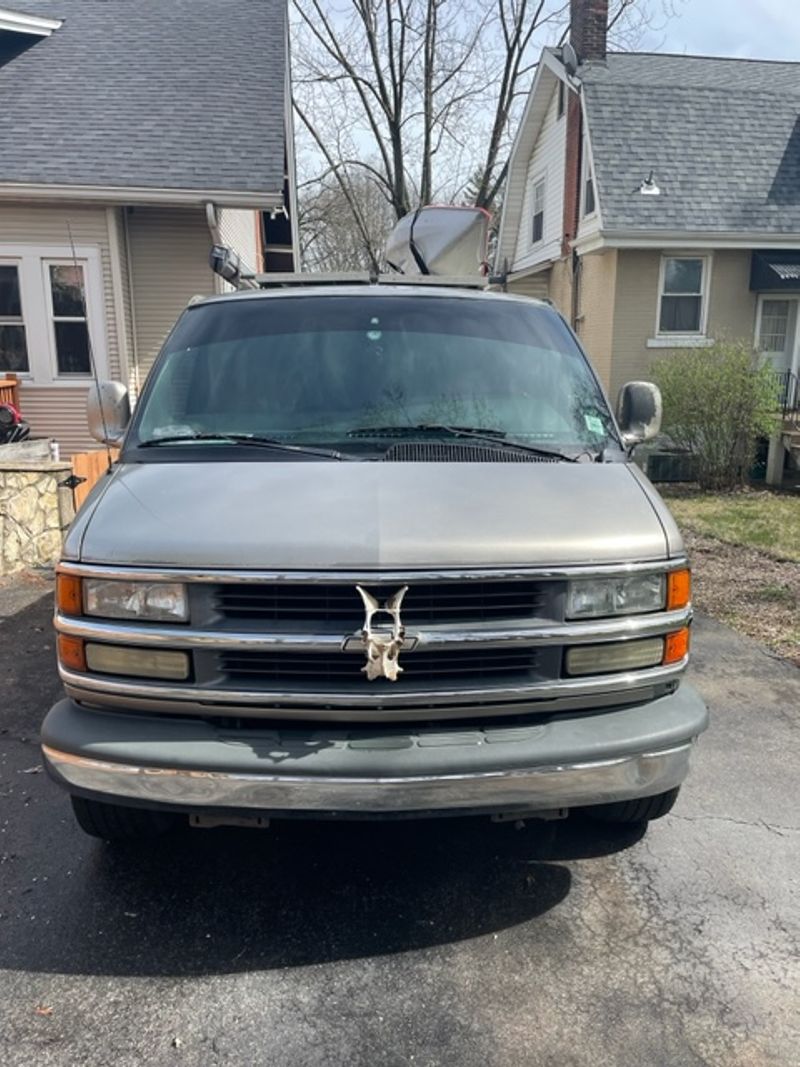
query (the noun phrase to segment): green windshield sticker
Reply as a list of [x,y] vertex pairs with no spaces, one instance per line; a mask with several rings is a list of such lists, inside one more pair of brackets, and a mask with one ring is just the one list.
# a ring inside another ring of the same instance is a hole
[[595,415],[584,415],[584,419],[587,429],[592,433],[599,435],[604,435],[604,427],[601,418]]

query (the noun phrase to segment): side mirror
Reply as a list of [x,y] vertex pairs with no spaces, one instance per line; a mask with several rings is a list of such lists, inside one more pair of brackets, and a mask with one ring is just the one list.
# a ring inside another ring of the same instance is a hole
[[105,444],[114,445],[119,444],[126,430],[131,414],[129,397],[126,389],[121,383],[112,381],[102,381],[91,384],[87,401],[87,411],[89,431],[95,439]]
[[617,404],[617,419],[622,432],[624,445],[629,448],[653,438],[659,434],[662,418],[662,398],[659,388],[650,382],[635,381],[624,385],[620,391]]

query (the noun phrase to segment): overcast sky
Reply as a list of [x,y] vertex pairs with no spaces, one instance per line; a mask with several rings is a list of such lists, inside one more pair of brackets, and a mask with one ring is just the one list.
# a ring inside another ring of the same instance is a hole
[[637,50],[656,50],[681,53],[800,61],[800,0],[672,0],[677,15],[665,23],[659,16],[660,0],[650,0],[656,25],[637,46]]

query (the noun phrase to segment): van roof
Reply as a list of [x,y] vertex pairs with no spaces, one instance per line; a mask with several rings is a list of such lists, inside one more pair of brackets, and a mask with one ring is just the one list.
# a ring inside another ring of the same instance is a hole
[[378,296],[412,296],[416,298],[449,297],[456,299],[487,300],[551,307],[550,302],[527,296],[484,289],[474,289],[445,284],[381,283],[367,284],[294,284],[290,286],[265,289],[238,290],[212,296],[192,302],[191,308],[217,303],[249,301],[279,298],[338,297],[345,296],[363,299]]

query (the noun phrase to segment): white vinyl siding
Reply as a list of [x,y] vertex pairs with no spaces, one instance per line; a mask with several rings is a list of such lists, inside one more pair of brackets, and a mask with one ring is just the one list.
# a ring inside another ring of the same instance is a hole
[[62,458],[69,458],[73,453],[92,450],[100,447],[97,441],[89,434],[87,424],[87,399],[90,385],[74,386],[67,388],[60,386],[29,388],[23,383],[21,390],[21,406],[24,417],[31,429],[31,436],[37,438],[53,438],[59,443]]
[[0,263],[15,265],[19,282],[27,351],[27,368],[4,366],[0,371],[16,371],[27,388],[46,386],[70,387],[84,384],[92,375],[92,354],[99,374],[108,377],[108,366],[101,263],[98,249],[87,246],[43,246],[28,244],[11,245],[0,242]]
[[544,300],[549,297],[549,289],[550,269],[517,277],[512,276],[508,278],[508,291],[514,295],[522,295]]
[[[106,209],[75,204],[66,205],[3,203],[0,207],[0,244],[64,248],[70,245],[70,229],[75,246],[96,250],[98,255],[102,330],[108,375],[118,377],[120,372],[119,349],[113,295],[111,264]],[[73,381],[68,384],[33,385],[30,381],[22,381],[20,391],[21,407],[34,437],[53,438],[60,442],[63,456],[98,446],[88,432],[86,414],[87,385],[83,382]]]
[[[566,144],[566,120],[558,118],[558,88],[554,87],[541,130],[528,164],[514,260],[510,267],[514,272],[560,256],[562,232],[564,175]],[[536,184],[545,177],[542,240],[532,244],[535,191]]]
[[135,348],[141,384],[177,318],[194,295],[210,295],[216,292],[215,277],[208,265],[211,239],[203,210],[137,207],[129,211],[127,218],[135,324]]
[[107,220],[112,256],[116,256],[116,266],[112,263],[112,276],[115,282],[115,309],[120,351],[120,371],[119,380],[128,387],[134,402],[137,392],[137,385],[135,377],[135,358],[133,320],[126,219],[126,207],[109,207],[107,211]]
[[0,245],[22,245],[66,249],[70,248],[70,229],[75,246],[97,249],[99,256],[105,331],[105,348],[108,359],[108,370],[113,378],[119,375],[119,351],[114,310],[109,241],[105,207],[92,208],[73,205],[60,207],[29,204],[0,204]]

